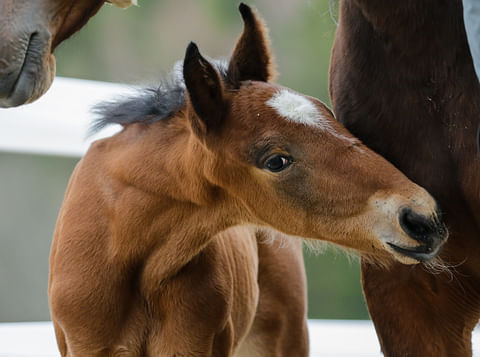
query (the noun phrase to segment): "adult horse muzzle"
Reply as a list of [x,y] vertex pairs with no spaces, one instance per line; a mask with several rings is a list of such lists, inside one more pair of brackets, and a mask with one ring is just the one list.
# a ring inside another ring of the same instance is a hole
[[50,86],[53,80],[55,69],[55,60],[50,50],[51,46],[51,35],[46,29],[36,31],[17,37],[21,40],[0,39],[4,44],[0,49],[0,107],[13,107],[28,103],[33,101],[42,95]]
[[387,243],[395,252],[414,259],[420,262],[426,261],[431,259],[437,255],[441,247],[448,237],[448,232],[444,224],[439,217],[441,215],[437,214],[429,218],[415,212],[409,208],[403,208],[399,215],[399,222],[400,226],[409,237],[418,242],[419,245],[411,247],[402,246],[389,242]]

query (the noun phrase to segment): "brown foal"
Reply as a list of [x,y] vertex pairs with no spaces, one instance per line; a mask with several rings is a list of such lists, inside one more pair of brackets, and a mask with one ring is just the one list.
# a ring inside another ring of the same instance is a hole
[[58,220],[51,253],[49,295],[58,344],[63,356],[306,356],[308,352],[305,303],[305,282],[300,239],[292,239],[283,249],[277,241],[262,244],[273,229],[288,235],[325,240],[355,249],[377,261],[384,262],[392,258],[404,263],[413,264],[433,258],[446,238],[446,230],[439,218],[435,201],[426,191],[412,182],[385,160],[364,146],[336,121],[329,110],[318,100],[268,82],[273,77],[272,62],[262,22],[248,6],[241,4],[240,10],[245,25],[228,65],[216,64],[203,58],[194,43],[188,46],[182,68],[177,66],[173,79],[137,98],[105,106],[98,126],[120,122],[125,128],[115,136],[95,142],[73,173]]

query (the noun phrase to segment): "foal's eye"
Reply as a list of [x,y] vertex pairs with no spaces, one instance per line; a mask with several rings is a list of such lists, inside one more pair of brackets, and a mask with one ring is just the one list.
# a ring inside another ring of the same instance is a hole
[[274,155],[267,159],[264,165],[265,168],[272,172],[279,172],[285,169],[289,166],[290,166],[293,161],[291,158],[285,156],[279,155]]

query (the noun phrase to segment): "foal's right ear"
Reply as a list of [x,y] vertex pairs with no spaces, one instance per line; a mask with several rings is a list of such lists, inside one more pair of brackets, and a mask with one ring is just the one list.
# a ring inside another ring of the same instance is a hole
[[195,43],[191,42],[187,48],[183,66],[183,74],[189,100],[188,107],[193,108],[194,112],[189,114],[193,129],[197,135],[204,135],[210,131],[213,131],[219,127],[225,111],[225,104],[223,86],[222,81],[219,74],[212,64],[202,57]]

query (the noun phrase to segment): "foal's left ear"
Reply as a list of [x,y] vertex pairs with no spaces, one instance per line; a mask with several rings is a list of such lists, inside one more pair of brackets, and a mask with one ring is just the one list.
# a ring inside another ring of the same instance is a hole
[[202,136],[211,131],[219,128],[222,119],[225,112],[226,103],[224,99],[224,94],[223,85],[219,74],[212,64],[202,57],[195,43],[191,42],[187,48],[183,66],[183,73],[185,85],[188,93],[189,102],[195,113],[190,113],[189,117],[191,121],[192,127],[196,134]]
[[275,72],[273,59],[269,49],[269,40],[267,36],[267,30],[263,22],[250,7],[241,2],[239,8],[244,24],[244,29],[242,34],[237,42],[228,67],[228,78],[234,85],[238,85],[242,81],[249,80],[262,81],[266,82],[273,79]]

